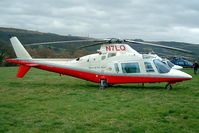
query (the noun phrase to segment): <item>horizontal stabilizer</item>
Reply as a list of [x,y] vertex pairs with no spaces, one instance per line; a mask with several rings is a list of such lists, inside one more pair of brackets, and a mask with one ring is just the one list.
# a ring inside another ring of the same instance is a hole
[[18,72],[16,76],[19,78],[23,78],[25,74],[29,71],[30,67],[29,66],[21,65],[20,66]]

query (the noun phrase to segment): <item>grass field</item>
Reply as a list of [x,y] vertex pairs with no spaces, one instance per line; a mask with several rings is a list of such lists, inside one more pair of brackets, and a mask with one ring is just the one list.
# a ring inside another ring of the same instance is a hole
[[145,88],[138,84],[116,85],[105,90],[98,90],[98,84],[66,76],[59,76],[58,74],[39,70],[33,68],[23,79],[14,78],[17,71],[17,67],[0,67],[0,132],[18,133],[33,132],[37,132],[41,133],[46,132],[74,132],[93,132],[100,133],[104,132],[111,133],[119,132],[126,133],[130,132],[133,133],[149,132],[162,133],[199,133],[199,75],[195,76],[190,68],[183,70],[193,75],[193,80],[187,81],[173,85],[174,90],[167,90],[163,89],[166,83],[161,83],[145,84]]

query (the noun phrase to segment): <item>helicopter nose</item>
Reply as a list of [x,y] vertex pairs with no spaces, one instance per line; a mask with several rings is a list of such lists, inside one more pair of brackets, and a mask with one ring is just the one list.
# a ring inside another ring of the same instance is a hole
[[178,78],[180,78],[184,80],[188,80],[192,79],[192,76],[186,73],[179,70],[171,70],[172,75],[174,75]]
[[192,79],[192,76],[184,72],[182,72],[181,76],[184,78],[189,79],[187,80]]

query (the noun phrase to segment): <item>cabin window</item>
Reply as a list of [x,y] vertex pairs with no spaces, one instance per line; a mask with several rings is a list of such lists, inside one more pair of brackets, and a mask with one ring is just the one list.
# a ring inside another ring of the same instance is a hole
[[145,68],[147,73],[148,72],[154,72],[154,70],[151,63],[149,62],[144,62]]
[[139,64],[135,62],[136,63],[123,63],[121,64],[123,73],[140,73],[140,71]]
[[105,56],[103,56],[102,55],[101,60],[103,60],[107,57]]
[[117,63],[114,64],[115,70],[118,74],[119,70],[119,67]]
[[170,70],[170,68],[159,60],[157,58],[156,60],[155,58],[154,63],[159,73],[168,73]]
[[116,53],[108,53],[108,58],[115,56],[116,56]]

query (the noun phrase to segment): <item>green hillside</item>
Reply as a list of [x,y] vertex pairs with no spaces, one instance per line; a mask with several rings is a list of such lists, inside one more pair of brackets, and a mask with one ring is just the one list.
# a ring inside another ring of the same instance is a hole
[[89,39],[85,37],[73,36],[67,35],[69,36],[64,36],[56,34],[48,33],[44,33],[36,31],[25,30],[12,28],[6,28],[0,27],[0,53],[4,53],[5,56],[1,56],[1,54],[0,55],[0,61],[1,65],[4,64],[3,59],[15,57],[14,53],[11,47],[10,41],[9,40],[10,36],[17,36],[17,37],[25,46],[28,51],[32,57],[37,58],[66,58],[77,57],[92,53],[96,50],[92,49],[84,49],[78,50],[75,48],[85,44],[89,44],[87,43],[78,43],[68,44],[70,43],[65,44],[47,45],[29,46],[25,44],[44,42],[58,41],[77,40],[82,40]]
[[25,44],[41,42],[48,41],[58,41],[75,40],[79,40],[88,39],[84,37],[72,36],[64,36],[56,34],[48,33],[44,33],[36,31],[26,30],[11,28],[4,28],[0,27],[0,39],[5,41],[8,42],[9,42],[9,37],[10,39],[9,35],[13,36],[17,36],[22,43]]
[[[66,36],[50,33],[44,33],[36,31],[26,30],[21,29],[9,28],[0,27],[0,58],[0,62],[2,66],[2,60],[6,58],[10,58],[15,57],[13,53],[13,51],[10,45],[9,36],[17,36],[20,41],[25,45],[27,50],[28,50],[32,57],[36,58],[39,57],[46,58],[44,57],[55,58],[64,58],[77,57],[92,53],[93,53],[100,47],[93,47],[85,49],[75,49],[80,46],[94,43],[92,42],[71,43],[63,44],[55,44],[47,45],[29,46],[25,44],[44,42],[59,41],[76,40],[80,40],[89,39],[85,37],[73,36],[70,35]],[[174,56],[182,56],[191,60],[197,60],[199,57],[199,45],[194,45],[182,42],[166,42],[160,41],[162,42],[153,42],[163,45],[175,47],[186,49],[196,53],[195,55],[186,54],[181,52],[178,52],[161,48],[154,47],[142,45],[131,45],[134,49],[142,53],[146,53],[154,51],[156,53],[161,56],[166,56],[164,57],[170,58]],[[1,55],[3,54],[4,56]]]

